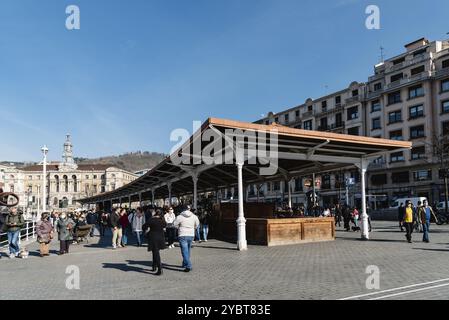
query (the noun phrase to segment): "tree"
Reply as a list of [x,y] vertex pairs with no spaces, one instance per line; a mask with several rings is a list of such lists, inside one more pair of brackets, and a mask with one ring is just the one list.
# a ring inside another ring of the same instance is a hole
[[449,213],[448,205],[449,199],[448,181],[449,177],[449,132],[446,132],[438,136],[434,135],[433,152],[434,156],[438,162],[439,174],[443,177],[444,181],[445,193],[445,211],[447,216]]

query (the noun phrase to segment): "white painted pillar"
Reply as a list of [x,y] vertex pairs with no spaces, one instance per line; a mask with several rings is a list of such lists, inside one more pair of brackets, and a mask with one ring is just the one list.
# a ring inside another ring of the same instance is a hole
[[359,167],[361,172],[361,198],[362,206],[361,210],[362,210],[361,216],[362,226],[362,239],[365,240],[369,240],[369,231],[368,218],[366,202],[366,174],[368,165],[368,161],[366,159],[362,159]]
[[167,184],[168,192],[169,202],[169,206],[172,206],[172,184],[170,183]]
[[289,208],[292,208],[292,196],[291,183],[291,179],[287,181],[286,182],[288,190],[288,204]]
[[198,174],[196,173],[192,173],[193,187],[194,185],[193,196],[193,209],[197,209],[198,196],[197,191],[198,193],[197,183],[198,185]]
[[246,229],[246,220],[244,216],[244,208],[243,185],[243,163],[237,163],[238,173],[238,212],[237,227],[238,239],[237,244],[238,250],[242,251],[243,250],[247,250]]

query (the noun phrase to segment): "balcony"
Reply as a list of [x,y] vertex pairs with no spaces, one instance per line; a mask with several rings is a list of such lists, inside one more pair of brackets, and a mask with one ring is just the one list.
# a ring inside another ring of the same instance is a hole
[[315,111],[311,110],[313,111],[310,111],[303,113],[302,118],[303,119],[315,116]]
[[331,126],[327,125],[325,126],[318,126],[317,131],[329,131],[331,130]]
[[343,129],[345,128],[345,122],[338,122],[340,123],[335,123],[330,126],[330,130],[334,130]]
[[335,108],[329,109],[328,109],[325,111],[320,112],[316,112],[314,115],[318,117],[318,116],[322,116],[330,114],[337,112],[341,112],[344,108],[344,105],[340,104],[339,104],[334,107]]
[[427,71],[413,76],[409,78],[404,78],[391,83],[386,86],[387,89],[392,89],[397,88],[401,86],[408,85],[414,82],[424,80],[430,77],[431,76],[430,72],[427,72]]
[[444,77],[449,76],[449,68],[444,68],[446,69],[439,70],[434,72],[434,77],[436,78],[440,78]]
[[369,100],[374,99],[380,97],[383,91],[383,89],[380,90],[372,92],[369,92],[367,95],[367,99]]
[[377,80],[382,79],[385,75],[384,73],[380,73],[369,77],[369,82],[373,82]]

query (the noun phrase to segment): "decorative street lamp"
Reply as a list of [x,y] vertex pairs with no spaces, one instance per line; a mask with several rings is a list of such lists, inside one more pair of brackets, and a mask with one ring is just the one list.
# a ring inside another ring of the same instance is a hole
[[42,197],[42,212],[46,212],[47,208],[46,207],[46,202],[47,192],[46,188],[47,166],[47,155],[49,150],[45,144],[41,149],[42,152],[44,156],[43,161],[43,178]]

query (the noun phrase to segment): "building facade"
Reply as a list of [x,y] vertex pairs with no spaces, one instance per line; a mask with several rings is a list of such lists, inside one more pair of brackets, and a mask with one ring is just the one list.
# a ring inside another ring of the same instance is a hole
[[[439,169],[438,159],[432,155],[436,137],[449,134],[449,41],[437,41],[431,42],[423,38],[406,45],[406,51],[400,55],[387,60],[374,67],[374,74],[364,83],[352,82],[347,89],[313,100],[308,98],[302,105],[277,113],[270,112],[268,116],[255,122],[262,124],[276,123],[287,126],[303,129],[412,141],[414,149],[382,156],[370,164],[367,179],[369,202],[372,207],[387,206],[398,197],[425,196],[432,202],[444,201],[444,192],[443,175]],[[361,196],[357,192],[360,182],[360,177],[356,169],[322,173],[316,176],[315,187],[320,193],[323,203],[331,204],[345,199],[348,192],[349,203],[357,205]],[[311,189],[311,177],[299,177],[290,182],[269,183],[261,187],[262,194],[270,200],[285,195],[286,184],[290,183],[294,194],[294,202],[304,202],[303,194]],[[258,193],[252,190],[257,186],[250,186],[250,195]]]
[[[47,164],[47,210],[72,210],[78,207],[76,200],[81,198],[90,197],[100,193],[114,190],[138,178],[136,174],[109,165],[101,164],[76,164],[73,157],[73,147],[68,134],[64,145],[63,158],[62,162]],[[42,207],[41,203],[43,180],[43,164],[19,167],[4,165],[0,166],[0,186],[7,192],[13,192],[19,195],[20,199],[19,207],[21,207],[28,212],[35,212]]]

